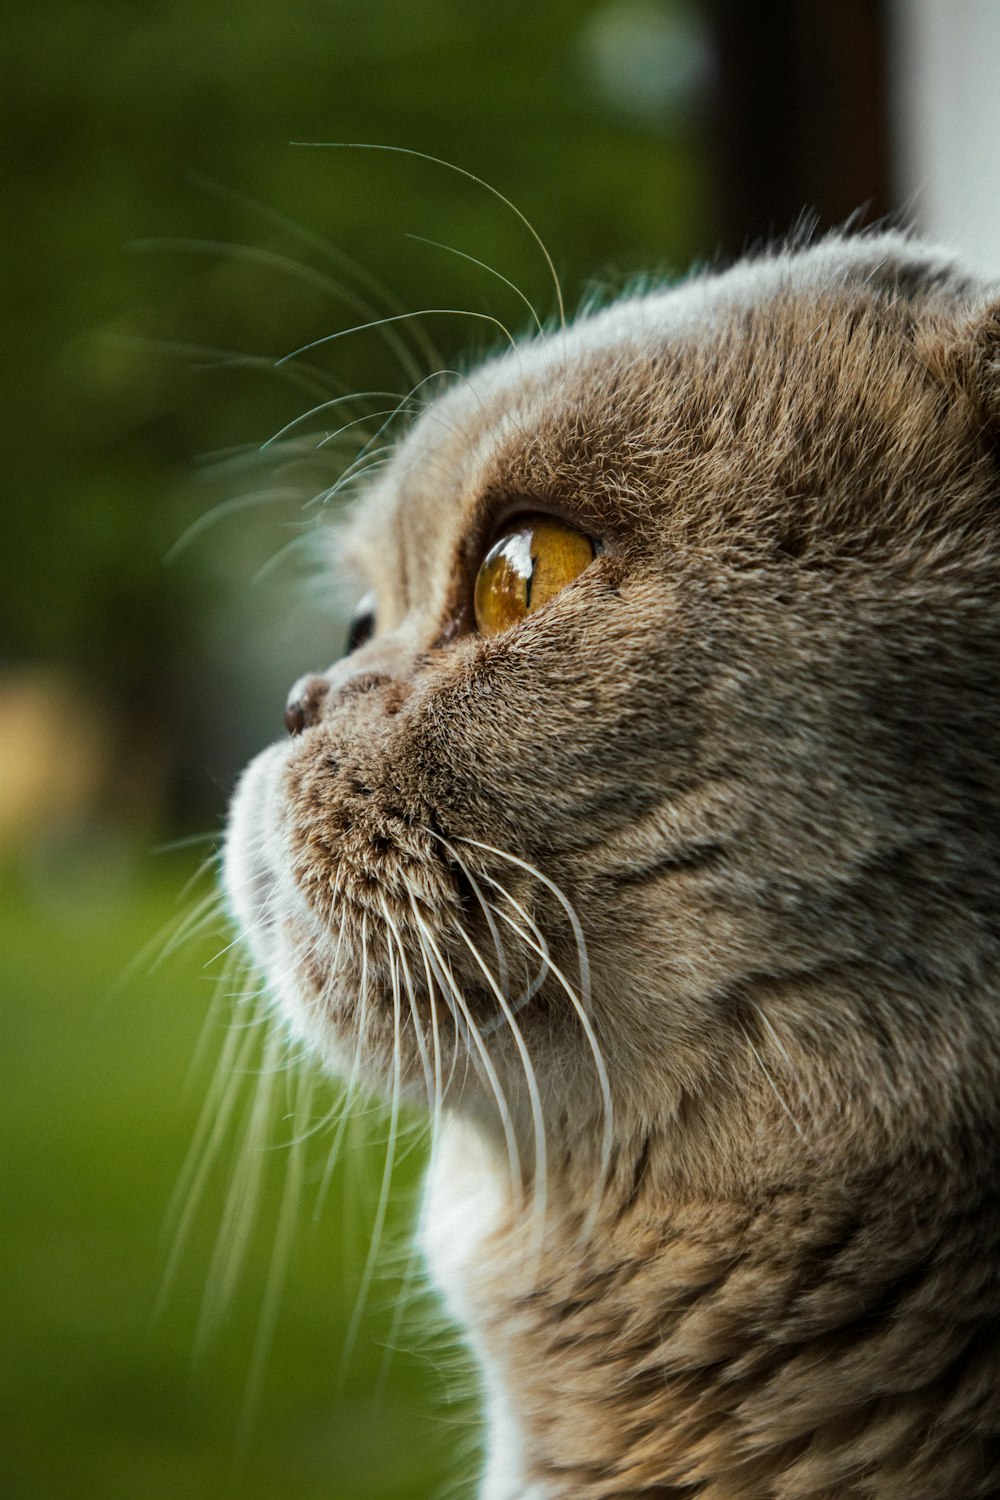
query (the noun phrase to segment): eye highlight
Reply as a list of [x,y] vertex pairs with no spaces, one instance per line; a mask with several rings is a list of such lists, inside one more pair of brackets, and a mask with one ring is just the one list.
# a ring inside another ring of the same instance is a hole
[[595,550],[592,540],[578,529],[551,516],[538,514],[518,517],[510,523],[489,550],[480,567],[475,586],[474,605],[477,628],[483,636],[495,635],[510,628],[541,607],[584,571],[593,559]]

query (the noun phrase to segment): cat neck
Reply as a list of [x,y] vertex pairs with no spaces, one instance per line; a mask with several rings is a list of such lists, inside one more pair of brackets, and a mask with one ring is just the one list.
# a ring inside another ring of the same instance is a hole
[[973,1500],[1000,1495],[1000,1424],[996,1415],[1000,1365],[1000,1295],[995,1270],[1000,1237],[1000,1198],[987,1173],[970,1189],[970,1172],[910,1162],[854,1182],[812,1180],[740,1199],[664,1202],[640,1170],[627,1193],[609,1194],[598,1223],[582,1234],[582,1214],[551,1193],[542,1244],[532,1214],[512,1205],[504,1173],[466,1127],[449,1128],[436,1152],[425,1205],[424,1240],[433,1274],[469,1336],[484,1371],[490,1450],[482,1500],[603,1500],[654,1496],[709,1500],[862,1500]]

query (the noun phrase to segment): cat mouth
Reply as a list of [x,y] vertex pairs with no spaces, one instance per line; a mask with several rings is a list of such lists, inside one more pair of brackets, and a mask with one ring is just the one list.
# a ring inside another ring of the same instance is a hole
[[464,1092],[475,1076],[489,1093],[498,1085],[496,1069],[519,1068],[531,1015],[561,1004],[581,1012],[585,973],[568,980],[576,953],[560,954],[567,924],[552,896],[553,884],[524,861],[449,829],[429,807],[409,802],[373,765],[363,766],[344,744],[319,732],[272,746],[253,761],[236,789],[225,851],[224,876],[231,908],[271,998],[289,1026],[336,1072],[359,1072],[379,1089],[428,1090],[428,1103],[442,1093]]

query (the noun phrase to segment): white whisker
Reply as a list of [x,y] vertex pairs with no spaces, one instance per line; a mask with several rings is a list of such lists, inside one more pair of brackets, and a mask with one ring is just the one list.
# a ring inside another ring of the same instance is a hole
[[282,1039],[272,1026],[265,1030],[260,1068],[257,1072],[254,1095],[238,1160],[233,1171],[209,1272],[195,1342],[195,1358],[199,1355],[209,1335],[230,1303],[247,1251],[262,1191],[267,1155],[263,1148],[269,1133],[274,1090]]
[[[392,309],[402,311],[403,305],[398,296],[365,266],[339,248],[298,222],[270,206],[199,174],[194,175],[209,192],[238,203],[264,221],[290,231],[298,240],[348,272],[377,297]],[[424,329],[418,324],[412,331],[414,343],[430,365],[437,366],[443,362],[440,353]]]
[[342,1387],[365,1309],[383,1236],[396,1153],[401,1091],[401,1008],[398,973],[393,952],[387,945],[387,949],[393,997],[393,1067],[389,1125],[383,1170],[372,1233],[352,1314],[344,1340],[338,1382]]
[[[512,1187],[516,1200],[521,1204],[524,1196],[523,1176],[516,1134],[510,1108],[495,1067],[462,993],[428,926],[420,914],[415,902],[411,896],[411,908],[416,922],[426,941],[428,958],[432,966],[457,1005],[467,1033],[474,1043],[498,1108],[507,1151]],[[459,1018],[452,1010],[457,1022]],[[471,1051],[465,1042],[471,1058]]]
[[457,248],[415,233],[408,233],[406,237],[416,242],[428,245],[454,255],[486,271],[507,286],[520,300],[527,309],[535,325],[536,331],[541,335],[544,331],[543,325],[534,306],[518,286],[496,269],[483,261]]
[[428,1004],[430,1009],[434,1075],[433,1127],[435,1135],[440,1127],[445,1090],[450,1085],[457,1064],[458,1048],[452,1049],[452,1060],[447,1083],[442,1081],[441,1048],[439,1022],[436,999],[436,986],[424,935],[418,928],[416,933],[427,986]]
[[524,214],[503,194],[491,184],[473,173],[449,161],[412,148],[392,146],[378,143],[346,142],[297,142],[293,144],[330,149],[344,149],[376,151],[414,157],[445,168],[475,183],[488,192],[512,212],[526,228],[542,253],[551,276],[557,299],[560,327],[564,329],[566,325],[564,301],[560,282],[552,259],[538,233]]
[[359,332],[367,331],[390,324],[427,316],[453,316],[470,318],[491,324],[503,334],[512,349],[516,349],[516,341],[500,320],[488,314],[466,309],[452,308],[422,308],[355,325],[315,339],[278,358],[275,362],[276,369],[296,358],[301,354]]
[[[774,1079],[748,1032],[746,1026],[741,1023],[741,1029],[748,1046],[764,1076],[779,1105],[789,1120],[800,1139],[805,1143],[806,1137],[804,1131],[778,1088]],[[756,1008],[758,1016],[762,1013]]]
[[383,916],[387,926],[389,943],[394,946],[402,972],[413,1028],[426,1086],[428,1109],[433,1119],[434,1099],[434,1085],[429,1054],[414,994],[414,988],[406,958],[403,942],[397,925],[389,912],[388,905],[383,897],[381,903]]
[[[259,1408],[267,1362],[272,1344],[282,1293],[286,1279],[302,1190],[304,1160],[302,1146],[307,1133],[294,1135],[287,1152],[285,1178],[271,1253],[271,1257],[250,1360],[236,1445],[238,1453],[246,1452]],[[300,1072],[300,1092],[294,1112],[309,1115],[315,1081],[308,1067]]]
[[461,927],[456,925],[455,929],[469,950],[499,1005],[520,1057],[529,1095],[535,1144],[533,1187],[533,1206],[537,1217],[536,1250],[540,1250],[541,1240],[543,1234],[547,1199],[547,1146],[543,1107],[536,1073],[521,1030],[504,995],[473,941]]
[[[313,1221],[318,1222],[327,1196],[335,1167],[340,1155],[345,1134],[351,1117],[358,1084],[362,1049],[367,1019],[368,967],[367,915],[362,915],[362,963],[358,1003],[358,1017],[355,1029],[355,1042],[351,1070],[345,1084],[340,1110],[313,1211]],[[334,979],[338,968],[346,921],[346,911],[342,916],[338,940],[330,972],[330,979]],[[336,903],[340,879],[339,868],[333,891],[333,898]]]
[[[130,248],[142,251],[155,250],[224,257],[260,265],[287,275],[293,279],[340,299],[370,320],[356,327],[383,329],[386,343],[398,359],[404,375],[412,381],[419,378],[421,372],[409,348],[387,324],[393,324],[410,315],[405,313],[388,318],[372,317],[376,310],[349,288],[328,275],[281,254],[260,247],[207,239],[180,239],[160,238],[133,241]],[[280,367],[291,355],[275,361],[275,367]]]
[[[539,1249],[544,1228],[547,1194],[548,1161],[544,1112],[536,1071],[523,1035],[503,986],[492,973],[472,939],[460,925],[456,924],[455,929],[468,948],[500,1008],[501,1014],[513,1038],[521,1061],[530,1100],[535,1146],[534,1179],[533,1183],[538,1230],[537,1239]],[[468,865],[448,841],[443,840],[446,849],[462,870],[474,892],[494,935],[495,942],[499,943],[499,936],[491,917],[491,909]]]
[[[394,401],[401,399],[399,392],[383,390],[371,390],[359,392],[351,392],[335,396],[321,402],[292,419],[256,447],[255,453],[263,453],[284,440],[286,436],[311,418],[342,404],[349,402],[355,402],[369,397],[390,398]],[[356,420],[361,421],[383,413],[365,413]],[[294,369],[294,365],[285,368]]]
[[167,1220],[174,1225],[170,1247],[154,1312],[155,1317],[162,1315],[174,1283],[206,1185],[230,1126],[238,1099],[243,1074],[256,1041],[253,1029],[230,1026],[227,1030],[215,1072],[198,1119],[193,1137],[167,1210]]
[[[497,915],[513,929],[542,958],[570,1001],[579,1019],[592,1055],[602,1100],[603,1126],[600,1160],[601,1165],[595,1197],[595,1204],[610,1171],[613,1137],[613,1110],[610,1083],[602,1051],[588,1011],[590,1000],[590,977],[584,937],[576,912],[566,896],[552,880],[523,859],[477,840],[462,838],[460,842],[483,850],[509,862],[537,880],[556,897],[571,924],[576,942],[580,974],[580,994],[576,991],[544,946],[523,929],[503,910],[496,908]],[[483,878],[496,887],[522,918],[528,928],[533,929],[540,939],[536,926],[526,909],[492,877],[483,872]]]

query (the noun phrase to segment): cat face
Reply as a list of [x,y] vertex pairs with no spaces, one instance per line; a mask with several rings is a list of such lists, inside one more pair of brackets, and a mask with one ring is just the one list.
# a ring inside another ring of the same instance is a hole
[[[831,243],[618,304],[500,357],[428,404],[355,514],[342,548],[376,598],[373,633],[337,664],[294,687],[288,737],[251,764],[233,801],[225,877],[233,910],[288,1022],[336,1068],[470,1112],[513,1142],[544,1128],[581,1162],[608,1148],[608,1130],[662,1135],[678,1171],[740,1174],[754,1160],[800,1149],[819,1120],[852,1151],[921,1127],[930,1105],[911,1064],[920,1049],[966,1034],[956,987],[985,958],[998,889],[994,700],[998,631],[995,405],[996,311],[945,260],[888,237]],[[933,1102],[938,1113],[958,1110],[967,1080]]]

